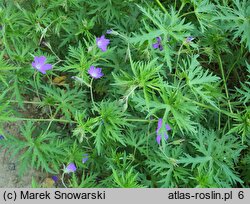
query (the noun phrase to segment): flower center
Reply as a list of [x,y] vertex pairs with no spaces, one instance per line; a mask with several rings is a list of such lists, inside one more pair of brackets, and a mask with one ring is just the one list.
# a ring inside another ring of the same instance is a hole
[[36,67],[38,69],[42,68],[41,67],[41,64],[37,64]]
[[100,39],[97,43],[98,46],[101,46],[102,45],[102,41]]

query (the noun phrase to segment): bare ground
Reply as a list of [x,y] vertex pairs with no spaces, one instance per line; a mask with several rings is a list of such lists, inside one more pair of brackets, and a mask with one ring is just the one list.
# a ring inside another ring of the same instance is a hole
[[[28,188],[31,187],[32,176],[34,175],[34,172],[30,171],[24,176],[20,177],[18,174],[18,166],[17,159],[13,159],[11,160],[9,156],[6,152],[5,150],[0,149],[0,188],[9,188],[14,187],[18,188],[20,187],[24,187]],[[16,122],[18,123],[13,124],[9,124],[5,126],[5,131],[10,135],[11,135],[15,136],[19,134],[19,127],[20,123]]]
[[6,158],[4,153],[3,151],[0,155],[0,188],[17,188],[22,187],[27,188],[31,187],[32,173],[30,176],[28,175],[22,177],[18,176],[18,166],[16,166],[16,161],[14,160],[11,161]]

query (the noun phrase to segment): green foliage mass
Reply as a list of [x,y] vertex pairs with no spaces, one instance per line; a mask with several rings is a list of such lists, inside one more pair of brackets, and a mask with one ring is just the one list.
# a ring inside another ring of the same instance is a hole
[[[56,185],[79,188],[102,187],[142,188],[147,187],[250,187],[249,169],[250,165],[250,43],[250,0],[179,0],[148,1],[144,0],[107,1],[99,0],[0,0],[0,135],[5,136],[0,141],[0,150],[18,161],[20,176],[32,169],[43,172],[50,176],[57,175],[60,179]],[[30,65],[36,56],[45,56],[53,68],[44,75]],[[97,47],[96,38],[103,35],[110,40],[107,51],[103,52]],[[90,66],[100,67],[105,75],[98,79],[92,79],[88,72]],[[62,170],[70,163],[74,163],[77,168],[76,173],[66,173]],[[157,42],[158,36],[163,49],[154,49],[152,45]],[[157,132],[163,135],[159,145],[156,141]],[[163,122],[161,129],[157,130],[157,124],[161,117]],[[40,186],[35,177],[32,182],[34,187]],[[169,124],[171,130],[166,132],[164,124]],[[15,125],[16,131],[9,131],[10,125]],[[168,134],[168,139],[164,139],[164,134]],[[84,156],[89,159],[82,162]],[[107,35],[106,30],[111,30]]]

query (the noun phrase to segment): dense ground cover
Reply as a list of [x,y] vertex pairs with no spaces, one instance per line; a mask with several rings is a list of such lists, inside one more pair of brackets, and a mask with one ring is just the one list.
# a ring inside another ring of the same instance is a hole
[[[47,180],[48,185],[54,184],[67,187],[249,187],[250,183],[250,106],[250,59],[250,2],[246,0],[120,0],[0,0],[0,148],[13,158],[17,156],[19,163],[19,172],[21,176],[31,169],[46,173],[51,180]],[[12,134],[6,130],[7,125],[18,122],[18,134]],[[33,186],[43,185],[34,177]]]

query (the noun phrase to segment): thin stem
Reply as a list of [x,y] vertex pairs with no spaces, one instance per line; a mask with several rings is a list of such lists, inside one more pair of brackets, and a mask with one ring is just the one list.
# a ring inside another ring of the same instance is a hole
[[181,51],[183,47],[183,42],[178,51],[178,52],[176,65],[175,70],[175,75],[176,77],[177,69],[178,65]]
[[36,91],[37,96],[40,101],[41,101],[39,94],[38,87],[37,83],[36,76],[38,73],[39,72],[35,72],[33,76],[34,80],[34,83]]
[[[182,3],[179,9],[178,8],[178,12],[177,14],[178,16],[184,7],[186,3]],[[175,9],[176,7],[176,0],[175,2]]]
[[[47,105],[50,106],[50,104],[47,104],[41,101],[42,102],[34,101],[22,101],[22,103],[27,104],[43,105]],[[7,100],[7,102],[12,103],[18,103],[18,101],[14,100]],[[53,106],[57,106],[61,105],[56,103],[54,104],[53,105]]]
[[241,53],[240,51],[239,55],[235,61],[229,69],[228,73],[226,77],[226,82],[229,78],[231,73],[234,69],[236,64],[237,64],[239,60],[243,58],[245,58],[248,53],[248,50],[242,57],[242,58],[241,57],[243,50],[242,51],[243,47],[241,47]]
[[46,43],[45,41],[44,45],[49,48],[52,53],[57,57],[58,61],[56,64],[62,61],[64,60],[61,60],[59,56],[54,52],[50,44],[51,43]]
[[147,128],[147,148],[146,153],[147,151],[147,158],[149,155],[149,143],[150,129],[150,125],[151,121],[150,121]]
[[218,130],[220,130],[221,124],[221,112],[219,112],[218,126]]
[[140,86],[136,85],[131,89],[131,91],[124,97],[129,98],[129,96]]
[[63,173],[61,179],[62,183],[65,188],[69,188],[65,185],[64,181],[64,177],[65,173]]
[[93,86],[92,88],[93,81],[93,77],[91,80],[90,86],[91,100],[94,107],[96,107],[95,104],[93,94]]
[[55,22],[59,19],[63,17],[64,16],[59,16],[59,17],[51,22],[48,26],[43,29],[46,30],[46,32],[42,32],[44,31],[41,29],[39,30],[43,33],[42,34],[40,38],[39,44],[41,44],[42,40],[46,34],[46,33],[49,27]]
[[[57,109],[52,117],[52,120],[50,121],[48,126],[45,132],[47,132],[51,126],[52,122],[54,122],[53,118],[54,119],[55,118],[57,113],[58,113],[59,109]],[[52,114],[51,113],[51,115],[52,115]]]
[[46,119],[40,118],[42,119],[27,118],[9,118],[9,121],[27,121],[42,122],[49,122],[53,121],[55,122],[70,123],[78,123],[75,121],[68,120],[58,119]]
[[[25,89],[36,94],[37,94],[35,90],[27,87],[25,87]],[[46,95],[42,93],[40,93],[38,94],[45,97]]]
[[229,116],[230,117],[234,118],[235,115],[233,113],[229,113],[228,111],[221,110],[218,108],[217,108],[203,104],[193,100],[186,97],[183,97],[187,100],[190,101],[195,104],[204,108],[211,109],[209,110],[217,111],[224,114],[225,115]]
[[171,157],[168,157],[163,149],[163,148],[161,145],[159,148],[160,150],[167,159],[167,161],[168,159],[170,163],[171,162],[174,166],[178,166],[177,161],[177,160]]
[[156,2],[163,11],[168,14],[168,12],[159,0],[155,0]]
[[221,71],[222,76],[225,90],[228,103],[229,108],[231,113],[233,113],[229,97],[229,94],[226,82],[225,74],[224,71],[221,58],[219,54],[218,53],[219,67]]
[[[78,122],[71,120],[55,119],[49,119],[37,118],[39,119],[31,118],[10,118],[9,116],[9,118],[5,120],[8,121],[26,121],[43,122],[55,122],[68,123],[72,123],[76,124]],[[148,123],[153,122],[157,122],[157,120],[152,120],[140,119],[128,118],[124,120],[127,120],[125,121],[136,122],[143,122]]]
[[180,16],[180,18],[181,18],[187,15],[195,13],[195,11],[192,11],[185,13]]
[[[33,104],[44,105],[44,102],[30,101],[21,101],[24,103],[29,104]],[[14,100],[9,100],[6,102],[14,103],[18,103],[18,101]]]
[[156,122],[158,120],[152,120],[140,119],[136,119],[130,118],[132,119],[128,118],[124,120],[127,120],[125,121],[136,122],[148,122],[148,123],[152,122]]

